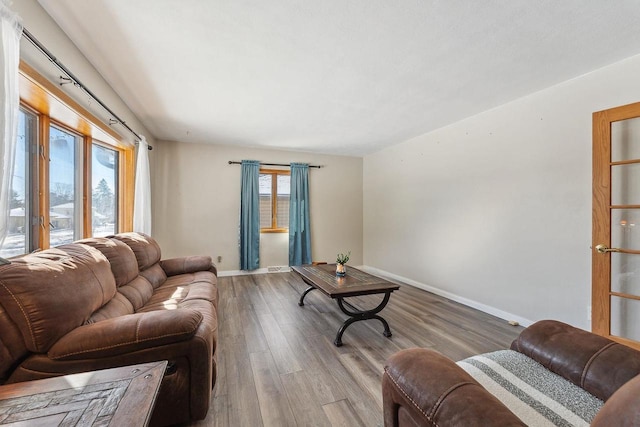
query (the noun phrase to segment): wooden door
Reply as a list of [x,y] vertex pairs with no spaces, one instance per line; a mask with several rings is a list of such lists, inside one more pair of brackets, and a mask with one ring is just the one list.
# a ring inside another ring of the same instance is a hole
[[592,264],[592,330],[596,333],[640,349],[640,102],[594,113],[593,118],[593,199]]

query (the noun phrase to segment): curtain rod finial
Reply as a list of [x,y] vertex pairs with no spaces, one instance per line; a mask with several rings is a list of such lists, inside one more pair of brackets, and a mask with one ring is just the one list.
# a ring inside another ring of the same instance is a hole
[[[152,146],[148,144],[147,143],[147,148],[149,151],[153,150],[153,146]],[[136,139],[135,141],[135,145],[139,145],[140,141],[141,141],[140,139]]]

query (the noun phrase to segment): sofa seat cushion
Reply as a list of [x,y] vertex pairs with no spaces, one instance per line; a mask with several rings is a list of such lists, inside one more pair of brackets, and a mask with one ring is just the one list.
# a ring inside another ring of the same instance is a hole
[[119,292],[117,292],[115,297],[110,301],[91,315],[91,317],[84,324],[90,324],[120,316],[134,313],[134,309],[131,303],[124,295]]
[[162,287],[183,286],[188,284],[199,283],[205,283],[211,287],[215,287],[217,283],[217,279],[215,275],[208,271],[197,271],[199,272],[187,273],[168,277],[166,281],[160,286]]
[[178,310],[155,311],[122,316],[77,328],[63,337],[49,350],[48,355],[52,360],[75,360],[108,357],[139,350],[185,340],[193,336],[203,319],[203,315],[195,310],[182,309]]
[[471,357],[457,363],[488,391],[496,397],[527,425],[561,425],[588,426],[602,406],[604,402],[562,377],[548,370],[534,360],[516,351],[510,350],[504,350]]
[[146,311],[158,309],[173,309],[182,307],[184,301],[194,300],[195,299],[207,301],[217,307],[217,287],[210,283],[210,281],[191,281],[188,276],[194,276],[194,274],[170,277],[164,285],[156,289],[151,297],[144,306],[138,311]]

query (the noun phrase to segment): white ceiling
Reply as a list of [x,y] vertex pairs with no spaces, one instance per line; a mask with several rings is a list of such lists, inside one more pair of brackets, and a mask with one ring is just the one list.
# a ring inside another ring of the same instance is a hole
[[620,60],[640,53],[640,2],[634,0],[318,0],[38,0],[156,138],[175,141],[243,145],[362,156]]

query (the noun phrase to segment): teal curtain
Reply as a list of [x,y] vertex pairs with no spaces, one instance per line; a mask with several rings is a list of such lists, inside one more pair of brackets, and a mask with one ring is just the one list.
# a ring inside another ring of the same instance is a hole
[[260,166],[258,161],[243,160],[241,163],[241,196],[240,219],[240,270],[254,270],[259,268],[259,254],[260,232],[259,207],[259,172]]
[[289,263],[291,266],[311,263],[311,248],[310,227],[309,204],[308,164],[296,163],[291,163],[290,191],[289,232]]

